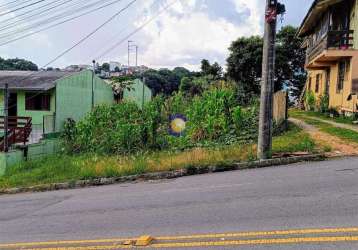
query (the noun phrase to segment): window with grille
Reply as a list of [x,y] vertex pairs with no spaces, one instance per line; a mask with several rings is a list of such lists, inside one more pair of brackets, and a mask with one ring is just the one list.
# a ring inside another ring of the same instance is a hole
[[337,92],[340,93],[343,89],[346,73],[346,61],[341,61],[339,62],[338,71],[338,75],[337,88]]
[[46,93],[40,93],[42,94],[37,93],[33,93],[29,92],[30,93],[25,93],[25,109],[31,111],[50,111],[50,95]]

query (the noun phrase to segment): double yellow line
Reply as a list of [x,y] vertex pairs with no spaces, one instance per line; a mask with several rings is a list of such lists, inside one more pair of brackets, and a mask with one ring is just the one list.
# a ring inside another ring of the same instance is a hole
[[[271,231],[245,232],[218,234],[209,234],[178,236],[171,236],[155,237],[155,243],[143,248],[153,249],[166,248],[183,248],[204,247],[227,246],[250,245],[271,245],[290,244],[321,243],[358,242],[358,228],[327,228],[325,229],[311,229],[293,230]],[[121,245],[126,241],[134,241],[137,239],[101,239],[97,240],[62,241],[21,243],[5,244],[0,244],[0,249],[13,249],[36,250],[102,250],[129,249],[135,247],[128,245]],[[262,237],[258,239],[240,239],[245,237],[249,238],[254,237]],[[262,238],[271,236],[276,238]],[[304,234],[308,236],[303,237]],[[288,237],[290,236],[297,236],[295,237]],[[317,235],[314,237],[311,235]],[[276,237],[281,236],[281,238]]]

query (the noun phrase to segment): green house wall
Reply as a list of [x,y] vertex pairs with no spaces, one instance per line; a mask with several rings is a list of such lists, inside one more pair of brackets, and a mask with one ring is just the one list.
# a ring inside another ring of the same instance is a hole
[[[55,131],[60,132],[63,128],[64,123],[66,119],[71,118],[77,121],[83,118],[87,113],[91,111],[92,105],[92,71],[86,70],[74,75],[60,79],[56,83],[56,87],[48,92],[51,94],[50,105],[50,111],[33,111],[25,110],[25,91],[17,91],[17,115],[20,116],[32,117],[33,129],[42,129],[44,116],[48,116],[55,115]],[[104,104],[114,104],[114,97],[112,87],[100,78],[95,75],[94,82],[94,99],[95,105]],[[4,115],[4,93],[1,89],[0,94],[0,115]]]
[[[40,129],[42,128],[43,124],[43,117],[49,115],[54,115],[55,111],[55,90],[51,90],[48,92],[50,95],[50,111],[42,111],[26,110],[25,105],[25,95],[26,91],[21,90],[16,92],[17,94],[17,116],[33,117],[32,118],[32,120],[33,128]],[[4,92],[2,89],[0,92],[0,115],[4,115]]]
[[55,111],[55,93],[54,89],[49,91],[50,97],[50,111],[38,111],[26,110],[25,107],[25,91],[18,91],[17,94],[17,115],[20,116],[28,117],[32,117],[32,120],[33,128],[40,129],[42,129],[43,121],[43,117],[46,116],[50,115],[54,115]]
[[[77,121],[83,118],[87,113],[91,111],[92,105],[92,71],[87,70],[75,75],[58,80],[56,86],[56,120],[55,124],[56,131],[61,131],[63,128],[64,122],[69,118],[73,119]],[[94,77],[94,101],[95,105],[104,104],[114,104],[114,97],[112,87],[104,81],[96,76]]]
[[[146,86],[141,80],[137,79],[136,78],[133,85],[131,85],[132,90],[128,90],[126,89],[123,94],[123,99],[125,100],[134,101],[140,107],[142,107],[142,105],[152,100],[152,93],[151,89]],[[144,99],[144,103],[143,101]]]

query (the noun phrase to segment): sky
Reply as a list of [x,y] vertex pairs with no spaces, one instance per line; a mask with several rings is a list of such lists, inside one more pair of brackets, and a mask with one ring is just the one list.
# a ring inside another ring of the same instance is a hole
[[[263,35],[263,21],[265,0],[137,0],[128,8],[84,42],[50,65],[54,67],[63,67],[74,64],[90,64],[95,57],[99,63],[110,61],[118,61],[127,65],[127,40],[132,40],[138,47],[138,63],[153,68],[172,68],[178,66],[186,67],[192,70],[199,70],[200,61],[205,58],[213,62],[217,61],[224,66],[230,44],[240,36]],[[41,68],[64,51],[93,31],[113,15],[134,0],[121,0],[115,4],[91,14],[20,40],[0,46],[0,57],[7,58],[22,58],[33,61]],[[287,11],[278,26],[289,25],[299,26],[313,0],[281,0],[286,6]],[[7,41],[3,34],[9,32],[1,29],[4,19],[17,20],[21,19],[22,10],[4,15],[10,8],[6,9],[2,6],[12,0],[0,0],[0,40],[0,44]],[[169,4],[169,8],[134,35],[127,39],[127,36],[140,27]],[[44,0],[43,4],[65,1],[66,0]],[[135,56],[133,52],[130,59],[131,66],[135,63]],[[24,27],[18,26],[11,29],[18,32]],[[115,47],[108,53],[104,54],[110,47]],[[96,2],[94,0],[89,0],[84,3]],[[30,23],[21,24],[26,27]],[[37,29],[31,27],[30,32]]]

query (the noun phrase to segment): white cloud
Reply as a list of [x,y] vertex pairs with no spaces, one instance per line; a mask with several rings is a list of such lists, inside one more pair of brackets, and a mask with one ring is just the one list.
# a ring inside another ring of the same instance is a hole
[[145,63],[153,67],[160,67],[165,66],[170,67],[186,65],[193,69],[198,69],[201,58],[206,58],[212,61],[218,61],[223,64],[228,54],[228,48],[233,40],[241,36],[247,36],[260,34],[262,30],[258,8],[258,1],[230,0],[228,1],[234,1],[238,12],[242,12],[242,9],[249,10],[249,18],[239,25],[232,23],[223,17],[219,17],[214,19],[210,19],[209,15],[200,8],[195,7],[196,1],[192,0],[183,5],[183,2],[177,3],[174,8],[162,15],[159,22],[154,22],[146,27],[142,32],[146,36],[147,44],[145,52],[142,56]]

